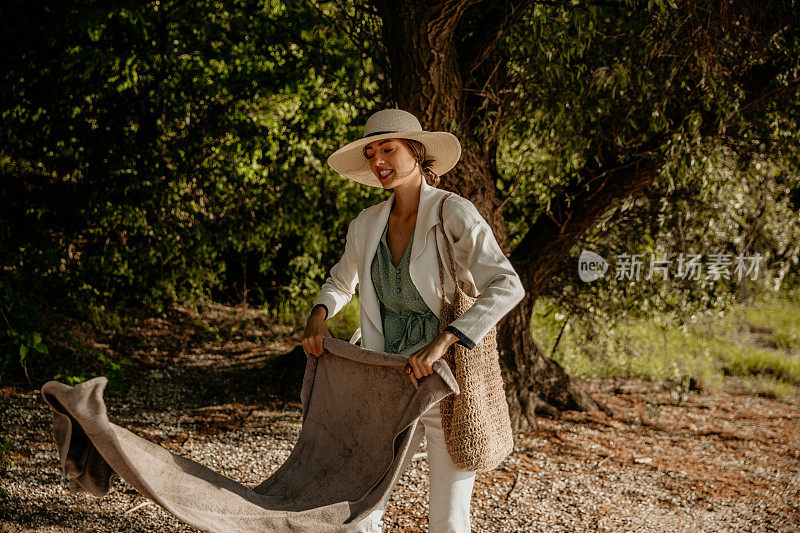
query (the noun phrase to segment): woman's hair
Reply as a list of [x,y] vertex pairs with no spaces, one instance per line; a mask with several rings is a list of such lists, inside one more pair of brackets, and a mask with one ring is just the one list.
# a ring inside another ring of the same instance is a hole
[[425,145],[418,141],[404,138],[403,141],[407,144],[418,163],[424,178],[425,178],[429,186],[438,187],[441,178],[432,171],[432,166],[435,161],[435,159],[427,155]]

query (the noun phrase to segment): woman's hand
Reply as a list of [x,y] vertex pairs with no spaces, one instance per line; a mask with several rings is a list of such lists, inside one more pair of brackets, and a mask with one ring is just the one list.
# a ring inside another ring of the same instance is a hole
[[445,331],[441,333],[422,349],[415,352],[409,356],[409,361],[406,366],[406,371],[415,387],[418,388],[418,380],[434,372],[432,366],[434,362],[442,357],[450,346],[459,340],[455,335],[448,331]]
[[308,319],[307,324],[302,339],[302,344],[307,352],[311,353],[318,357],[322,355],[325,351],[323,348],[322,341],[323,337],[332,337],[324,323],[327,314],[325,309],[321,307],[316,307],[312,312]]

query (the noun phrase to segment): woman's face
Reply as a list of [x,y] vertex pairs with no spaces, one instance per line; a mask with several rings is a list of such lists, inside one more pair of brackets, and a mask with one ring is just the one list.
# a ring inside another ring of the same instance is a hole
[[384,139],[371,142],[364,149],[364,153],[372,171],[377,177],[385,189],[392,188],[402,184],[416,182],[420,174],[420,169],[411,150],[406,143],[399,139]]

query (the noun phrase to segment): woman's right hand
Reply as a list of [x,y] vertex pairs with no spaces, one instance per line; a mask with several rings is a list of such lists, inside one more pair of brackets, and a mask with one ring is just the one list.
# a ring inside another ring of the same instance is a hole
[[325,337],[332,337],[324,323],[326,316],[326,310],[321,307],[317,307],[312,312],[308,319],[307,324],[302,339],[302,344],[307,352],[313,354],[318,357],[322,355],[324,351],[321,340]]

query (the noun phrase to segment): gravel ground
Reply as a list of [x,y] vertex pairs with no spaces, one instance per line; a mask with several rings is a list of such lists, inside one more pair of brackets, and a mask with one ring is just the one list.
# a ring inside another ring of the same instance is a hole
[[[615,414],[566,412],[560,419],[540,419],[537,428],[517,433],[515,450],[498,469],[477,476],[471,506],[473,530],[498,532],[585,531],[800,531],[800,409],[797,405],[735,392],[695,391],[679,406],[664,385],[636,380],[588,380],[584,382]],[[287,458],[300,431],[299,381],[305,356],[296,350],[297,339],[288,338],[250,346],[220,344],[193,350],[180,349],[132,375],[134,383],[124,395],[106,395],[110,420],[180,454],[202,463],[244,484],[256,486]],[[146,499],[121,479],[104,498],[70,493],[58,467],[58,455],[52,440],[50,411],[37,391],[0,387],[0,428],[13,439],[11,457],[15,464],[0,481],[9,494],[0,500],[0,531],[196,531]],[[394,490],[384,517],[384,531],[427,531],[428,468],[424,442]],[[660,412],[654,413],[653,399],[660,400]]]

